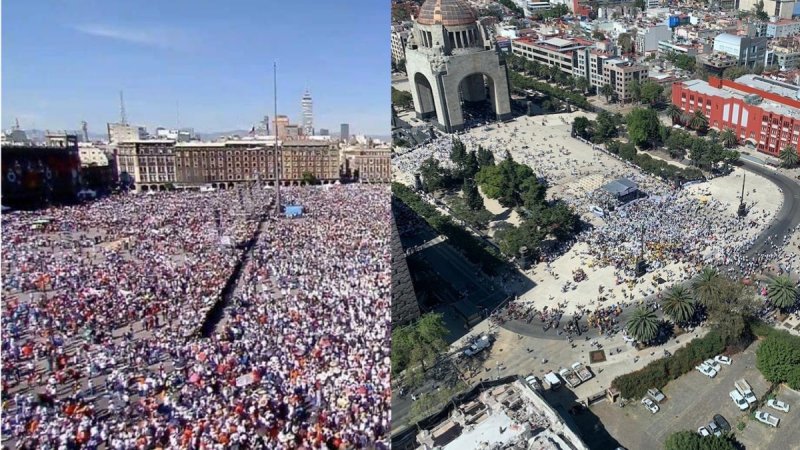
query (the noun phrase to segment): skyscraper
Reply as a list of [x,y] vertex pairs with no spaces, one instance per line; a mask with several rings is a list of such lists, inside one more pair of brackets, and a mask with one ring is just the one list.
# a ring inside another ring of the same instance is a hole
[[311,95],[309,90],[307,89],[301,100],[302,112],[302,130],[304,135],[309,136],[314,135],[313,120],[313,104]]
[[342,123],[341,126],[340,133],[340,137],[344,142],[348,142],[349,140],[349,124],[345,123]]

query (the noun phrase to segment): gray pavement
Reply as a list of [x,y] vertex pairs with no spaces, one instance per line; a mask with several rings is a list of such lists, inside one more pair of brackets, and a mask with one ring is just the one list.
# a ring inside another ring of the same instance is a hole
[[[660,406],[660,411],[653,415],[640,403],[631,403],[622,408],[617,405],[604,402],[589,408],[600,419],[610,434],[624,446],[631,449],[659,448],[671,433],[684,430],[694,431],[710,422],[714,414],[720,414],[728,420],[736,437],[746,448],[783,449],[797,448],[800,437],[800,429],[797,425],[797,419],[800,415],[795,408],[800,400],[800,394],[787,390],[779,393],[778,398],[790,403],[792,407],[789,414],[774,411],[770,411],[781,418],[781,426],[777,429],[771,429],[750,418],[748,412],[740,412],[727,394],[734,389],[734,381],[744,377],[752,387],[756,396],[761,400],[770,385],[755,368],[755,352],[759,343],[755,343],[743,352],[733,356],[732,366],[721,366],[721,371],[713,380],[695,370],[671,382],[662,390],[667,398]],[[738,422],[743,422],[746,426],[741,432],[737,428]]]

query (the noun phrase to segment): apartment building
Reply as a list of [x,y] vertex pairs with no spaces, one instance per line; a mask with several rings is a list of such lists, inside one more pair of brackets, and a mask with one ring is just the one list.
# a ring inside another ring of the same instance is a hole
[[555,37],[544,40],[538,41],[528,38],[519,38],[512,41],[512,52],[516,55],[520,56],[532,61],[536,61],[549,67],[558,66],[565,74],[573,76],[573,67],[577,66],[576,50],[587,48],[587,45],[575,40]]

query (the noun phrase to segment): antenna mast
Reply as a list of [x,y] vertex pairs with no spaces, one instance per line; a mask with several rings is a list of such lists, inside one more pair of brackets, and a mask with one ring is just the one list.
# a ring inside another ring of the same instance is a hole
[[[280,176],[278,152],[278,142],[277,125],[276,127],[274,138],[274,148],[273,157],[275,177],[276,197],[276,216],[281,214],[280,181]],[[276,121],[277,119],[277,64],[275,61],[273,65],[274,95],[274,115]]]
[[121,120],[121,124],[126,125],[127,125],[127,120],[125,108],[124,104],[123,91],[120,91],[120,108]]

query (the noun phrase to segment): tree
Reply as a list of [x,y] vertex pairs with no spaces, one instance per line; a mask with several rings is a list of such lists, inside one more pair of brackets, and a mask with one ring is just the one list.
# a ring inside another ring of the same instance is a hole
[[691,118],[689,124],[693,129],[699,132],[704,132],[708,125],[708,119],[704,113],[701,109],[696,109],[693,114]]
[[590,86],[589,82],[585,77],[579,76],[580,77],[576,77],[575,86],[577,89],[583,93],[585,93],[589,90]]
[[707,306],[711,304],[720,294],[720,287],[719,289],[720,277],[719,272],[711,266],[705,266],[697,277],[692,283],[692,288],[694,295],[696,301],[702,305]]
[[618,38],[617,42],[623,54],[628,54],[633,52],[633,40],[630,34],[626,33],[621,33]]
[[734,450],[738,447],[732,442],[732,438],[728,435],[718,436],[713,435],[704,437],[693,431],[680,431],[674,433],[669,436],[664,444],[664,450]]
[[800,156],[795,146],[788,145],[780,152],[779,156],[782,162],[783,167],[790,168],[796,167],[800,161]]
[[682,116],[683,112],[677,105],[670,103],[667,107],[665,111],[667,115],[671,118],[673,124],[681,123]]
[[651,105],[655,105],[662,101],[664,93],[664,89],[657,83],[651,80],[647,80],[641,84],[640,89],[640,98],[642,102],[647,103]]
[[769,14],[764,11],[764,4],[763,0],[760,0],[754,7],[755,11],[755,15],[758,20],[763,21],[768,21],[769,19]]
[[308,185],[314,185],[319,184],[319,181],[312,172],[302,172],[301,182]]
[[663,311],[668,316],[677,324],[684,323],[691,319],[694,314],[694,303],[691,292],[686,288],[681,285],[674,285],[669,291],[663,303]]
[[628,90],[630,94],[631,100],[634,102],[639,102],[641,99],[641,85],[638,80],[635,79],[628,84]]
[[391,101],[393,106],[397,108],[404,109],[410,109],[413,105],[413,98],[411,93],[405,91],[401,91],[392,87],[391,94]]
[[604,41],[605,39],[605,34],[601,31],[598,29],[597,29],[592,32],[592,38],[599,41]]
[[585,139],[589,139],[589,128],[591,125],[591,121],[584,116],[578,116],[573,120],[572,131],[573,135],[581,137]]
[[757,358],[756,366],[766,379],[772,383],[787,383],[791,389],[800,389],[800,338],[792,335],[785,331],[780,331],[771,331],[759,347],[756,354]]
[[533,210],[544,205],[546,196],[546,187],[542,184],[534,177],[531,177],[521,183],[520,187],[522,191],[521,200],[524,207],[529,210]]
[[430,157],[421,163],[419,171],[422,180],[423,190],[430,193],[443,188],[445,184],[439,161],[432,157]]
[[639,307],[633,312],[626,325],[628,333],[635,339],[640,342],[647,343],[654,339],[658,333],[659,322],[657,316],[652,310]]
[[612,115],[605,111],[601,111],[597,116],[595,122],[593,138],[595,142],[602,143],[618,135],[618,123]]
[[494,165],[494,156],[492,152],[486,149],[479,145],[477,152],[477,160],[480,167],[482,168],[489,165]]
[[462,190],[467,207],[471,210],[476,211],[482,209],[484,206],[483,201],[478,190],[477,184],[471,179],[465,178],[463,183]]
[[473,179],[477,173],[480,169],[480,166],[477,157],[476,153],[474,150],[467,153],[462,170],[461,177]]
[[658,140],[660,133],[659,131],[660,123],[658,116],[655,110],[651,108],[636,108],[628,114],[626,119],[629,139],[635,145],[640,147],[649,146]]
[[610,101],[611,96],[615,93],[614,88],[609,84],[605,84],[600,88],[600,92],[606,99],[606,103],[609,103]]
[[735,147],[738,143],[738,139],[735,132],[731,128],[727,128],[722,131],[719,137],[721,142],[726,148],[730,148]]
[[787,275],[781,275],[771,279],[767,287],[768,299],[777,307],[783,311],[789,309],[797,303],[798,297],[798,291],[797,284],[792,281]]
[[458,166],[458,167],[462,167],[466,161],[467,154],[465,145],[457,138],[453,138],[452,145],[450,153],[450,160]]

